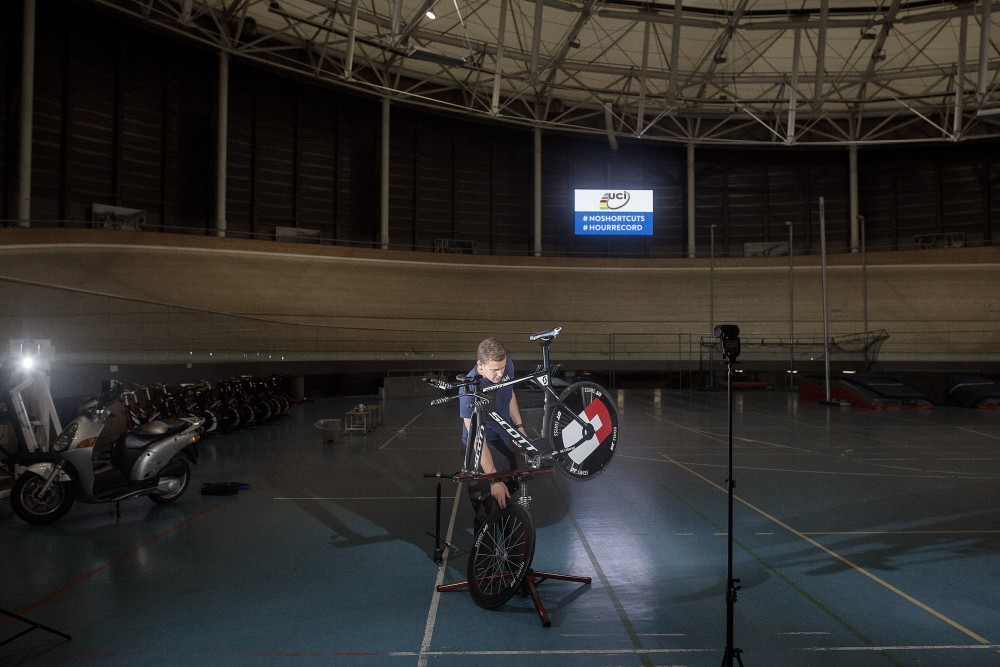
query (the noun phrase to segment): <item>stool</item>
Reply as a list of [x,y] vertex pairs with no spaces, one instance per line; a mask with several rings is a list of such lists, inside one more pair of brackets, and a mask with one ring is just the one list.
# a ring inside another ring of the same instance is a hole
[[338,441],[336,435],[340,432],[342,420],[340,419],[321,419],[315,423],[315,427],[321,430],[323,437],[323,443],[334,442]]

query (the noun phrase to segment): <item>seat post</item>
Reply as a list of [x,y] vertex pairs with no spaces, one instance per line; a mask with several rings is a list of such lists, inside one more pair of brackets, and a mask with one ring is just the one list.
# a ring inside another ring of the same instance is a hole
[[546,370],[550,369],[550,348],[551,340],[543,340],[541,343],[543,359],[543,366]]

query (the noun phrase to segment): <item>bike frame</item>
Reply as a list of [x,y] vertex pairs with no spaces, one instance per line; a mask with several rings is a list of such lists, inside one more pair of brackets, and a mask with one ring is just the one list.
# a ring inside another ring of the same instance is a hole
[[[543,357],[543,363],[541,368],[525,376],[480,388],[478,376],[463,385],[465,395],[475,395],[473,419],[470,428],[471,446],[467,447],[463,475],[478,476],[483,448],[485,444],[485,416],[501,427],[511,437],[511,443],[524,454],[529,468],[536,469],[564,454],[570,452],[580,443],[593,436],[593,426],[571,411],[567,412],[581,427],[583,436],[578,442],[558,450],[553,449],[550,434],[551,422],[555,409],[566,406],[552,388],[552,367],[550,363],[550,342],[558,333],[558,328],[551,337],[540,337]],[[544,398],[542,429],[542,436],[532,441],[522,435],[494,409],[486,410],[491,401],[490,394],[505,387],[523,384],[534,381],[542,390]],[[543,454],[537,445],[547,443],[549,451]]]

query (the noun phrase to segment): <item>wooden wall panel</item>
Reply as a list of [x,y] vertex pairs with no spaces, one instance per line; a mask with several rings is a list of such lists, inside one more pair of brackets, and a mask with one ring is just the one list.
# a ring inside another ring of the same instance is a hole
[[491,253],[493,246],[493,215],[500,215],[500,209],[506,205],[509,197],[497,190],[497,164],[502,158],[496,154],[496,145],[488,132],[478,131],[455,143],[454,152],[455,223],[450,238],[473,241],[480,252]]
[[[45,45],[36,51],[35,89],[33,123],[32,158],[32,219],[51,224],[57,224],[66,218],[64,200],[67,185],[65,181],[66,160],[65,151],[68,140],[65,125],[67,119],[66,96],[67,74],[66,68],[67,52],[72,38],[63,26],[54,26],[41,34],[39,43]],[[20,126],[11,123],[11,140],[14,146],[19,145],[19,135],[13,131]]]
[[218,68],[218,56],[200,50],[182,49],[174,42],[163,42],[168,64],[167,75],[164,172],[163,177],[165,197],[164,231],[203,231],[214,227],[215,211],[214,198],[215,132],[215,117],[214,94]]
[[455,186],[454,149],[455,135],[450,131],[446,120],[431,115],[418,123],[416,135],[412,144],[414,148],[415,178],[414,216],[415,228],[412,248],[427,250],[432,249],[436,238],[450,238],[455,225],[454,216]]
[[416,175],[418,168],[416,160],[419,129],[418,118],[409,113],[402,112],[393,115],[390,125],[390,180],[392,185],[389,190],[389,232],[394,244],[412,247],[415,242],[417,199],[417,182]]
[[161,226],[165,203],[164,196],[163,170],[165,162],[164,139],[166,100],[166,66],[155,44],[133,39],[122,43],[119,142],[119,156],[117,205],[147,210],[147,226],[156,229]]
[[17,157],[16,148],[19,144],[19,112],[14,110],[17,91],[20,83],[20,58],[19,53],[21,28],[23,21],[21,10],[22,3],[0,3],[0,110],[9,110],[0,112],[0,221],[13,221],[17,215]]
[[345,110],[337,126],[337,201],[338,241],[370,248],[380,242],[379,181],[381,105],[374,101],[338,96],[337,107]]
[[240,67],[230,72],[229,109],[227,121],[227,139],[226,218],[227,234],[238,236],[252,235],[255,212],[255,172],[256,110],[255,91],[250,73]]
[[262,81],[258,77],[255,91],[256,119],[254,167],[255,187],[255,206],[254,235],[261,238],[273,238],[277,226],[297,227],[295,181],[297,160],[296,137],[298,131],[296,95],[294,88],[279,80],[268,78]]
[[948,233],[962,233],[967,244],[982,245],[986,239],[984,233],[982,222],[986,211],[984,194],[986,183],[984,165],[984,154],[979,150],[966,150],[957,155],[947,155],[942,157],[940,170],[941,178],[940,188],[941,196],[941,231]]
[[106,27],[93,36],[94,40],[74,38],[69,49],[67,110],[69,119],[67,129],[69,138],[66,169],[69,174],[67,218],[87,220],[92,203],[115,204],[117,166],[115,161],[116,155],[119,53],[117,40],[108,39]]
[[533,132],[521,129],[505,128],[497,133],[487,132],[487,126],[478,124],[470,128],[489,143],[491,152],[490,168],[491,188],[489,197],[472,199],[463,203],[467,207],[477,206],[489,215],[492,252],[526,254],[534,250],[534,216],[533,211],[534,187]]
[[306,90],[301,92],[301,98],[298,110],[298,134],[296,172],[296,183],[297,187],[296,208],[297,219],[303,227],[320,230],[324,238],[335,239],[336,235],[337,174],[336,170],[337,154],[336,132],[338,115],[330,110],[331,102],[328,96],[314,90]]

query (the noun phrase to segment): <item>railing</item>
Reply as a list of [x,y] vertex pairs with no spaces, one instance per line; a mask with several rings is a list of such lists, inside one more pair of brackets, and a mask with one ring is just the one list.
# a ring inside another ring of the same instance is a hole
[[[452,253],[518,257],[538,255],[533,248],[517,248],[499,245],[485,247],[476,240],[436,239],[426,243],[415,242],[397,243],[390,238],[389,242],[343,238],[333,231],[299,227],[294,220],[281,220],[269,225],[258,225],[263,231],[227,229],[221,234],[213,228],[145,223],[144,229],[148,231],[197,236],[222,236],[239,239],[289,242],[307,242],[319,245],[432,253]],[[988,237],[959,233],[905,236],[892,242],[868,240],[865,252],[876,252],[964,247],[990,247],[994,245]],[[688,246],[666,249],[662,247],[648,247],[641,250],[634,250],[618,247],[610,251],[568,250],[560,246],[562,239],[551,241],[543,236],[541,256],[554,257],[645,259],[686,259],[692,256]],[[766,256],[787,256],[787,242],[770,242],[742,239],[725,244],[718,242],[696,246],[694,256],[703,259],[745,258],[749,256],[746,246],[763,245],[780,249]],[[31,228],[94,228],[95,222],[72,220],[31,220]],[[808,246],[796,244],[793,249],[794,256],[820,255],[820,242],[817,236]],[[831,255],[857,253],[859,249],[828,238],[827,253]],[[18,227],[19,221],[15,219],[0,219],[0,227]],[[700,230],[711,225],[707,222],[699,222]]]

